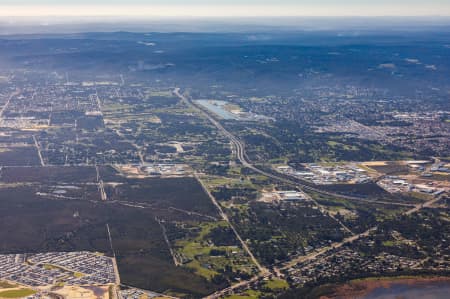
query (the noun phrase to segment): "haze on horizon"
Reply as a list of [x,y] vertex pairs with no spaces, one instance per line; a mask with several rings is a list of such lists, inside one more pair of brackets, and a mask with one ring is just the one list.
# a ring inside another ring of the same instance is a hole
[[375,2],[371,0],[266,0],[215,0],[211,1],[197,0],[184,1],[180,0],[131,0],[127,1],[119,0],[59,0],[0,0],[0,17],[35,17],[62,16],[111,17],[116,16],[139,17],[240,17],[251,16],[255,17],[308,16],[450,16],[450,0],[430,0],[426,1],[414,0],[398,0],[394,1],[380,0]]

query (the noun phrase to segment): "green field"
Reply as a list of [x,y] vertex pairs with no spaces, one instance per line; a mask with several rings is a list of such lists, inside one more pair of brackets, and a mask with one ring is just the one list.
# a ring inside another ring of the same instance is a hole
[[268,281],[267,281],[265,285],[268,288],[272,290],[277,290],[286,289],[290,286],[289,285],[285,280],[279,279],[273,279]]
[[232,295],[225,298],[227,299],[258,299],[260,296],[261,295],[260,292],[252,290],[248,290],[244,294],[236,295]]
[[[210,281],[216,276],[228,269],[235,272],[240,270],[251,269],[252,265],[242,250],[237,247],[238,243],[234,235],[226,237],[232,243],[228,244],[222,244],[220,245],[214,244],[212,235],[213,231],[223,229],[229,229],[228,224],[224,221],[215,222],[193,223],[194,226],[199,228],[198,232],[194,233],[186,234],[185,238],[175,241],[177,251],[191,262],[185,263],[185,267],[192,269],[197,274]],[[217,255],[211,254],[214,250],[221,253]],[[233,252],[238,253],[233,255]]]
[[0,292],[0,298],[20,298],[32,295],[36,293],[34,290],[28,289],[22,289],[18,290],[12,290],[4,291]]

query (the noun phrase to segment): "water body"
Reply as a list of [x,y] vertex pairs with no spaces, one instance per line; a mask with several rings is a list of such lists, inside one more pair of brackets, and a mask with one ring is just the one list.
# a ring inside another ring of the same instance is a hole
[[450,282],[428,282],[426,283],[409,284],[405,283],[393,283],[388,288],[380,287],[376,288],[370,293],[360,298],[361,299],[446,299],[450,298]]
[[209,110],[219,116],[223,119],[228,120],[238,120],[239,118],[238,116],[230,112],[222,107],[228,103],[224,101],[198,100],[196,102]]

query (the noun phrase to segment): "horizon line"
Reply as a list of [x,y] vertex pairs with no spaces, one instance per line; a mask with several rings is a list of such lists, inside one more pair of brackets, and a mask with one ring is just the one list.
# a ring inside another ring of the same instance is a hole
[[[364,18],[368,19],[385,18],[395,19],[396,18],[412,18],[419,19],[442,18],[450,19],[450,14],[410,15],[282,15],[284,16],[276,15],[260,15],[256,16],[252,15],[245,15],[233,16],[229,15],[217,16],[191,15],[185,15],[181,16],[175,15],[148,15],[150,16],[143,15],[139,16],[131,15],[77,15],[9,15],[2,15],[0,12],[0,18],[29,18],[27,19],[44,17],[53,18],[90,18],[113,19],[125,19],[132,18],[136,20],[149,20],[149,21],[157,19],[211,19],[243,19],[241,18],[258,19],[269,18],[273,19],[304,18],[312,19],[325,18],[336,18],[340,19],[349,18]],[[151,19],[147,18],[151,17]]]
[[0,5],[0,17],[96,17],[135,18],[157,17],[162,18],[174,18],[178,17],[191,18],[198,18],[202,17],[211,18],[266,17],[450,17],[450,4],[444,7],[438,7],[423,5],[408,8],[403,5],[391,5],[381,8],[373,5],[365,6],[351,6],[329,5],[325,6],[315,5],[108,5],[25,5]]

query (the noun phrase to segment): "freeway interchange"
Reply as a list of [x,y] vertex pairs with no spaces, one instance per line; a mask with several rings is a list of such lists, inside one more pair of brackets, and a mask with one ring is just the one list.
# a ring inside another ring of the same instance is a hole
[[[321,189],[316,186],[311,186],[296,180],[289,179],[283,176],[270,173],[259,168],[252,164],[246,153],[244,143],[229,131],[223,127],[223,125],[218,121],[208,112],[197,105],[187,96],[180,93],[180,88],[176,88],[173,93],[188,105],[198,111],[214,125],[223,135],[229,139],[234,149],[237,158],[243,166],[272,179],[298,187],[304,191],[308,191],[330,196],[351,200],[357,200],[368,201],[374,203],[377,201],[371,201],[361,197],[347,195],[328,191]],[[389,202],[385,204],[397,204]]]
[[[405,215],[409,215],[431,206],[443,198],[438,197],[425,203],[416,204],[381,201],[373,201],[362,197],[352,196],[331,192],[323,190],[316,186],[312,186],[278,175],[263,170],[253,165],[246,154],[244,143],[229,131],[217,120],[209,112],[195,104],[190,97],[180,93],[180,88],[176,88],[173,93],[189,106],[199,112],[215,126],[224,136],[228,138],[234,149],[234,152],[237,158],[243,166],[252,170],[257,173],[280,182],[296,187],[304,191],[308,191],[343,199],[383,204],[396,205],[408,209],[401,214]],[[344,230],[350,233],[350,236],[339,242],[335,242],[312,252],[306,255],[297,257],[279,265],[273,267],[273,273],[260,265],[245,242],[234,227],[220,205],[202,183],[202,185],[212,200],[214,204],[220,212],[221,217],[229,223],[237,237],[246,251],[257,266],[260,273],[247,280],[242,281],[205,297],[207,299],[217,299],[239,290],[242,290],[263,279],[278,276],[283,271],[303,262],[312,261],[329,252],[368,236],[373,232],[377,230],[378,226],[371,227],[363,232],[355,234],[346,226],[342,222],[330,215]],[[325,213],[325,208],[312,198],[310,198],[315,205],[319,208],[322,213]]]

